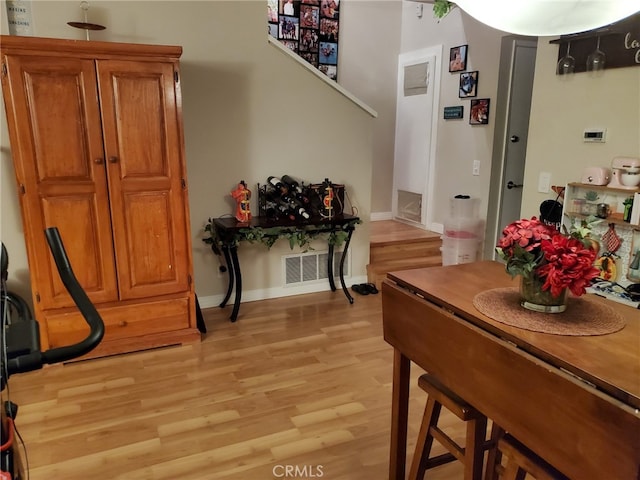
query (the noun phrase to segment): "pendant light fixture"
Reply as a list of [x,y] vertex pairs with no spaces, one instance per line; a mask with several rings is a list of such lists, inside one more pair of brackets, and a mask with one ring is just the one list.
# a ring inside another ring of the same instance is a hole
[[640,2],[636,0],[456,0],[455,3],[468,14],[479,21],[496,29],[511,33],[532,36],[549,36],[564,35],[592,30],[618,21],[640,11]]

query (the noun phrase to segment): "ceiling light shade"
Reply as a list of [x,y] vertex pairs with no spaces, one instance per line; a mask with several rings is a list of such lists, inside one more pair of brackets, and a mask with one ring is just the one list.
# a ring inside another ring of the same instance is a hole
[[618,21],[640,11],[640,5],[638,0],[456,0],[455,3],[464,11],[479,21],[492,27],[510,33],[533,36],[551,36],[571,34],[595,29]]

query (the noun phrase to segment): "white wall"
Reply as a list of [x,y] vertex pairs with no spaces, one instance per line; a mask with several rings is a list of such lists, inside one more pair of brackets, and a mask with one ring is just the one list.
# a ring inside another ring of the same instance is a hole
[[341,3],[341,30],[339,60],[340,64],[339,83],[375,109],[379,116],[374,120],[373,143],[372,186],[371,212],[390,214],[392,189],[396,104],[395,94],[397,74],[397,61],[400,48],[402,10],[403,0],[348,0]]
[[[106,25],[105,32],[92,32],[91,39],[122,42],[182,45],[184,51],[181,64],[184,121],[196,290],[200,298],[223,296],[227,280],[216,275],[217,260],[201,239],[206,218],[232,214],[234,205],[229,193],[241,178],[251,185],[265,182],[269,175],[289,174],[307,181],[321,182],[326,176],[336,183],[345,183],[352,201],[365,223],[357,228],[352,241],[352,271],[356,278],[364,279],[368,257],[368,221],[370,214],[373,117],[267,42],[266,4],[263,0],[241,1],[210,1],[132,2],[90,1],[89,21]],[[10,251],[12,287],[23,292],[28,284],[28,271],[4,113],[2,113],[0,164],[2,183],[2,239]],[[287,244],[279,243],[268,252],[264,246],[242,244],[240,255],[244,276],[245,299],[296,292],[291,289],[281,293],[281,255],[292,253]],[[84,32],[68,26],[66,22],[83,18],[80,2],[74,1],[32,1],[35,36],[84,39]],[[2,1],[2,32],[6,33],[6,5]]]

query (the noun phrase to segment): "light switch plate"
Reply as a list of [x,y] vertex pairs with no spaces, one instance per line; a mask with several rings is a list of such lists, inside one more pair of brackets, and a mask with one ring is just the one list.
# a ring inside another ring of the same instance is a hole
[[538,187],[538,192],[543,193],[547,193],[550,191],[551,177],[551,173],[547,172],[540,172],[539,176]]

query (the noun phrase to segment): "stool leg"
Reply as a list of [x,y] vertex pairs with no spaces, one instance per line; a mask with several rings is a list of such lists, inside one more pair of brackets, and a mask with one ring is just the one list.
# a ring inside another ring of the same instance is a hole
[[408,478],[410,480],[423,480],[426,469],[426,463],[429,457],[433,442],[433,436],[429,433],[431,427],[437,425],[441,409],[441,404],[429,397],[427,401],[421,425],[417,439],[416,446]]
[[521,468],[516,462],[512,461],[508,461],[507,465],[502,476],[502,480],[525,480],[526,475],[526,471]]
[[504,436],[505,432],[500,426],[495,423],[492,424],[490,439],[490,445],[487,457],[487,463],[485,475],[485,480],[498,480],[498,474],[497,467],[501,462],[502,454],[498,448],[498,441]]
[[484,448],[487,420],[485,416],[480,418],[467,421],[465,452],[465,471],[464,476],[465,480],[482,480],[484,453]]

